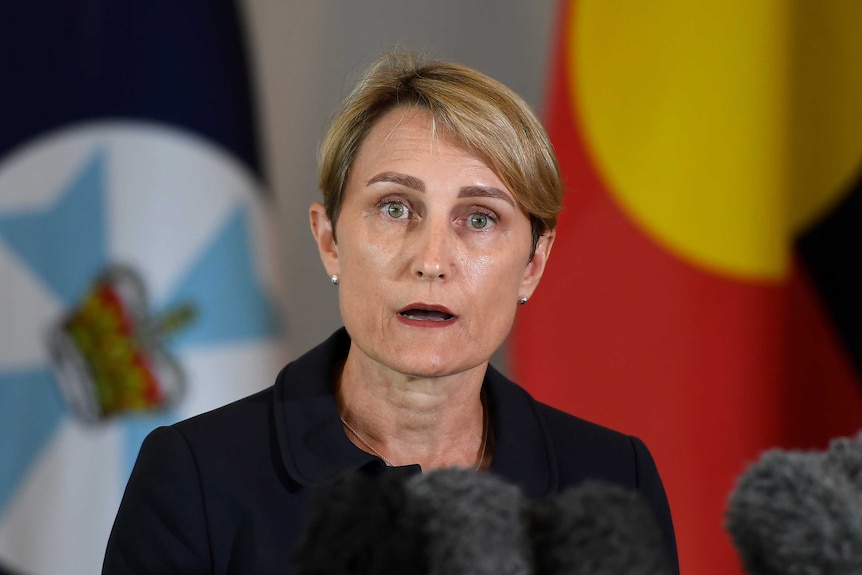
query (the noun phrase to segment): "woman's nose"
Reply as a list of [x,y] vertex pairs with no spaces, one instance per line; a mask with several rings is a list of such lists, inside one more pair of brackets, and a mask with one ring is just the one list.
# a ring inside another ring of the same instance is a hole
[[419,279],[447,279],[451,273],[451,231],[445,223],[426,221],[417,234],[417,248],[415,254],[414,273]]

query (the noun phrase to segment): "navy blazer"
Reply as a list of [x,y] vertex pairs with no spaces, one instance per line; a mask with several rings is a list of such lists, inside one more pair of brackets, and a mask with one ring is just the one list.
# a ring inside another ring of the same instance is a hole
[[[125,492],[108,544],[103,569],[103,575],[174,574],[178,575],[243,573],[288,575],[291,571],[291,556],[303,526],[303,508],[309,487],[326,483],[347,470],[386,465],[379,458],[356,447],[344,433],[332,389],[334,367],[347,356],[351,340],[343,328],[319,346],[285,367],[268,389],[208,413],[153,431],[143,444]],[[678,572],[676,548],[670,513],[664,489],[650,453],[640,440],[576,418],[534,400],[528,393],[489,366],[484,381],[494,439],[494,450],[490,471],[520,486],[527,496],[537,500],[588,479],[606,480],[639,491],[651,506],[662,529],[674,569]]]

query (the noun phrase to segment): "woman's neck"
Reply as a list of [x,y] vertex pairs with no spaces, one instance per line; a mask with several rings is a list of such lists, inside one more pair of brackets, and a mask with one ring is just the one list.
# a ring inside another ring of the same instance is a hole
[[419,464],[425,471],[441,467],[475,467],[486,450],[488,425],[481,391],[487,364],[459,373],[437,378],[418,378],[395,372],[365,356],[360,351],[352,347],[337,378],[336,397],[347,435],[357,447],[380,456],[388,463],[394,465]]

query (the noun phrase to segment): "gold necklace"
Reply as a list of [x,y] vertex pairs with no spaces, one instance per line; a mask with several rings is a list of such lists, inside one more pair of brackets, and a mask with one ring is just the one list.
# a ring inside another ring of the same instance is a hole
[[[366,447],[375,455],[381,459],[388,467],[395,467],[395,465],[386,458],[378,451],[361,435],[347,422],[343,416],[339,413],[340,419],[343,425]],[[480,454],[477,462],[474,467],[473,471],[479,471],[486,454],[488,431],[489,426],[488,421],[487,409],[483,409],[483,437]]]

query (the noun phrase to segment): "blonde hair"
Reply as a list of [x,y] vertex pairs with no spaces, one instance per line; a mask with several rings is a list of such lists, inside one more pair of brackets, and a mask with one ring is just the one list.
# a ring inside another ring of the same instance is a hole
[[443,61],[422,59],[408,52],[398,50],[384,55],[372,65],[336,112],[319,150],[319,180],[327,215],[335,228],[337,222],[349,170],[363,140],[379,117],[396,106],[411,106],[426,110],[432,117],[437,127],[442,128],[471,153],[482,159],[507,186],[531,221],[534,249],[539,236],[555,228],[557,215],[562,205],[563,186],[556,158],[546,133],[530,108],[518,95],[501,83],[466,66]]

